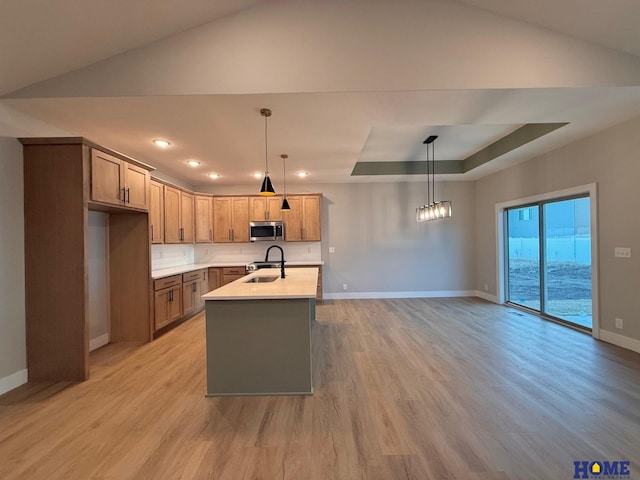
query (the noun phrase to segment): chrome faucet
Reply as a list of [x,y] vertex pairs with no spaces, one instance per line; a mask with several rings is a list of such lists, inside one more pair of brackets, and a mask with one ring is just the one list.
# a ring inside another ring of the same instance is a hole
[[269,253],[271,249],[276,248],[280,250],[281,254],[280,267],[281,265],[281,278],[284,279],[285,277],[285,265],[284,252],[282,248],[280,246],[276,245],[272,245],[267,249],[265,257],[265,262],[269,262]]

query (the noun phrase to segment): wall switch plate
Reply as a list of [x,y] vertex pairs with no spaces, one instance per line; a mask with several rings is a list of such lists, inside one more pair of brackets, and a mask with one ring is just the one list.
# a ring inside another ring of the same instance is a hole
[[487,291],[488,291],[488,284],[485,283],[484,286],[484,290]]
[[345,292],[348,288],[347,284],[343,284],[342,287],[344,291],[345,289]]
[[631,258],[631,248],[627,247],[615,247],[615,252],[614,250],[615,257],[622,258]]
[[623,329],[623,320],[619,318],[616,318],[615,321],[615,325],[617,329]]
[[335,247],[329,247],[329,253],[335,253]]
[[311,253],[312,250],[311,247],[308,247],[307,251],[308,249],[308,253]]

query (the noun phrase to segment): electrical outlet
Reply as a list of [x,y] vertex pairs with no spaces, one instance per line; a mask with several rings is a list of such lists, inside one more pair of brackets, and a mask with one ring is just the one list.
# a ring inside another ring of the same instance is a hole
[[348,288],[347,284],[343,284],[342,287],[342,288],[344,291],[348,290]]
[[488,284],[485,283],[484,286],[484,290],[487,291],[488,291]]
[[623,329],[623,319],[617,318],[615,320],[615,325],[617,329]]
[[335,253],[335,247],[329,247],[329,253]]
[[311,247],[308,247],[308,253],[310,254],[312,251]]
[[631,258],[631,248],[625,247],[615,247],[614,253],[615,257],[622,258]]

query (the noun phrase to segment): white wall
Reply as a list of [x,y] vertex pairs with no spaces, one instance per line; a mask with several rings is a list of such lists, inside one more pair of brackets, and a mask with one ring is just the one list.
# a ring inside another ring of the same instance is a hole
[[[638,188],[640,176],[640,117],[562,148],[477,181],[475,195],[477,217],[476,228],[477,288],[489,284],[489,293],[497,295],[495,204],[597,182],[598,202],[598,243],[600,302],[600,329],[635,340],[637,349],[640,343],[640,303],[637,297],[640,290],[640,223],[638,215]],[[614,247],[632,247],[632,259],[614,258]],[[615,329],[615,318],[624,319],[624,330]]]
[[0,307],[0,394],[5,392],[25,382],[27,378],[25,312],[24,232],[23,181],[23,171],[22,148],[16,138],[0,137]]
[[87,241],[88,251],[89,312],[89,319],[90,351],[106,344],[109,340],[109,275],[108,252],[108,233],[109,215],[106,213],[89,211],[88,216]]
[[[422,182],[403,183],[339,184],[296,185],[296,193],[322,193],[322,231],[323,289],[327,298],[379,296],[411,296],[461,294],[475,290],[474,197],[474,184],[470,182],[445,182],[436,184],[439,199],[453,200],[454,218],[431,223],[415,223],[415,207],[426,202],[426,184]],[[200,186],[196,190],[219,194],[256,193],[253,186],[221,187]],[[329,247],[335,247],[335,253],[329,253]],[[342,290],[345,283],[348,290]]]

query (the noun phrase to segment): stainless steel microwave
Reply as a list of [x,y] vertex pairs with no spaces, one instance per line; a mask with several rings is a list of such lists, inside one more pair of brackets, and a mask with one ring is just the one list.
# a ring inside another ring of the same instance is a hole
[[282,221],[258,221],[249,223],[249,236],[251,242],[262,241],[267,241],[284,240],[284,225]]

